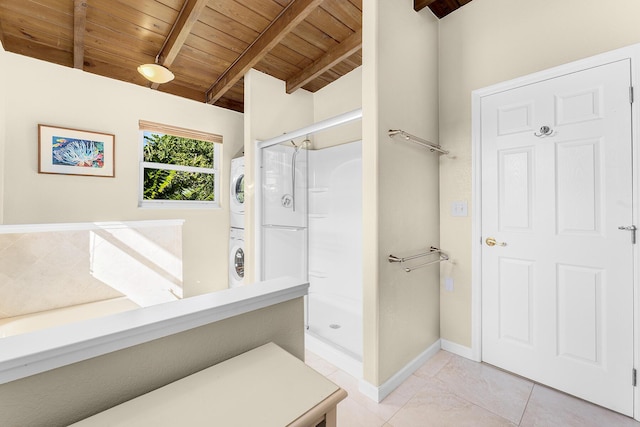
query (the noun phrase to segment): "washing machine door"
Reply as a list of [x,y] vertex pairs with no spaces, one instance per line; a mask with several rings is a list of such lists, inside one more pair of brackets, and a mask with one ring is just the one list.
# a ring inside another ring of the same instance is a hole
[[234,171],[232,175],[231,186],[230,190],[231,194],[231,206],[232,212],[240,213],[244,212],[244,166],[238,166]]
[[230,256],[230,287],[239,286],[243,284],[244,274],[244,251],[242,245],[236,241],[231,247]]

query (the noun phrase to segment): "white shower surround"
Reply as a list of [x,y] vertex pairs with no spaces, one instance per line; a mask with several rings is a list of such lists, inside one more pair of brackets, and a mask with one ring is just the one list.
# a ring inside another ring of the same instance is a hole
[[362,157],[361,142],[357,141],[320,150],[309,152],[309,275],[310,287],[308,309],[308,332],[325,342],[338,346],[350,357],[361,363],[363,347],[362,336]]
[[[297,192],[306,190],[308,178],[308,191],[296,196],[304,199],[296,202],[297,212],[281,207],[279,201],[291,186],[291,168],[294,149],[287,141],[304,136],[313,138],[313,133],[331,127],[354,121],[361,117],[361,111],[357,110],[258,144],[261,153],[256,170],[259,188],[264,193],[258,198],[257,232],[258,261],[257,270],[263,280],[285,275],[308,279],[310,283],[307,311],[308,330],[306,344],[309,349],[358,378],[362,378],[363,333],[362,322],[362,148],[361,140],[318,150],[308,150],[306,156],[297,160]],[[307,241],[309,254],[307,259],[306,254]]]

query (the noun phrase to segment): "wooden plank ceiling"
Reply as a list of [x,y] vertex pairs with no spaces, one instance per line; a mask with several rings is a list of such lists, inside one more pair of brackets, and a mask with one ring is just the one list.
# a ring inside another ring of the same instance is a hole
[[[301,88],[314,92],[362,64],[362,0],[0,0],[0,38],[5,50],[166,92],[243,112],[243,76],[251,67],[284,81],[289,93]],[[151,84],[136,71],[139,64],[157,62],[168,67],[176,76],[173,81],[161,85]],[[414,0],[414,9],[418,11],[428,6],[439,18],[471,0]]]

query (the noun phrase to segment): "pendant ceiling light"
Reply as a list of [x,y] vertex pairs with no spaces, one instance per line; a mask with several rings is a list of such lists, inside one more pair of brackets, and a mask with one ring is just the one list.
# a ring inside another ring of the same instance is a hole
[[[189,1],[184,1],[183,5],[179,13],[177,18],[174,22],[172,27],[164,41],[158,53],[155,58],[155,63],[149,63],[141,65],[137,67],[138,72],[151,82],[159,84],[166,83],[174,79],[175,75],[167,68],[159,63],[169,40],[170,39],[188,4],[194,3]],[[157,86],[152,86],[153,89],[157,88]],[[171,66],[171,61],[167,65]]]
[[137,70],[141,74],[147,79],[152,82],[161,84],[166,83],[174,79],[174,74],[170,70],[163,66],[159,64],[155,63],[149,63],[138,66]]

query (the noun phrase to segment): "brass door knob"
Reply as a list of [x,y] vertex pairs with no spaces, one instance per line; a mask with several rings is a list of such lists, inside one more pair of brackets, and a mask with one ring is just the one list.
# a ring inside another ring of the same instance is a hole
[[495,238],[491,237],[488,237],[485,241],[488,246],[492,247],[498,245],[496,246],[501,246],[503,247],[507,245],[505,242],[497,242]]

